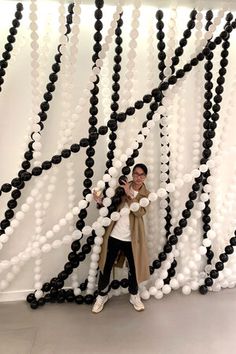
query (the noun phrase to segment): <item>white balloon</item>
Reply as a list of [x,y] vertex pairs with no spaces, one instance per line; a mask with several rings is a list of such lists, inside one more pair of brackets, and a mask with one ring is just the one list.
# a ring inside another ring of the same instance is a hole
[[157,279],[155,282],[155,286],[157,289],[161,289],[164,285],[164,283],[163,279]]
[[52,247],[50,244],[44,244],[41,249],[42,249],[42,252],[47,253],[51,251]]
[[80,200],[78,204],[78,207],[81,209],[83,209],[87,207],[88,203],[86,200]]
[[180,273],[177,274],[177,279],[179,283],[183,283],[185,281],[185,277],[184,274]]
[[38,299],[42,297],[43,295],[43,291],[39,289],[35,292],[35,296],[37,300]]
[[81,294],[81,290],[78,288],[74,288],[73,291],[75,296],[77,296]]
[[91,283],[95,282],[95,278],[96,280],[95,276],[89,275],[88,277],[88,281]]
[[144,135],[142,134],[138,134],[136,139],[138,143],[143,143],[145,139]]
[[22,204],[21,209],[24,213],[29,211],[29,205],[27,203],[23,203],[25,204]]
[[55,235],[54,234],[52,230],[50,230],[46,232],[46,238],[51,238]]
[[[96,270],[98,266],[97,262],[92,261],[90,264],[90,268]],[[96,256],[95,253],[94,256]]]
[[191,292],[191,287],[188,285],[184,285],[182,288],[182,293],[185,295],[189,295]]
[[157,192],[157,195],[161,198],[163,198],[167,196],[167,193],[165,189],[163,188],[159,188]]
[[52,244],[52,248],[57,249],[61,247],[62,243],[62,241],[58,239],[56,240],[54,240]]
[[72,238],[71,237],[70,235],[65,235],[62,240],[63,244],[67,244],[71,243]]
[[59,224],[57,224],[53,226],[52,231],[55,233],[59,232],[61,228]]
[[93,198],[93,195],[91,194],[87,194],[85,198],[87,202],[90,202],[88,203],[92,202]]
[[103,242],[103,238],[99,236],[100,237],[96,237],[95,240],[95,244],[100,246]]
[[120,214],[118,212],[115,212],[111,213],[111,214],[110,218],[111,216],[111,220],[116,221],[118,221],[120,218]]
[[1,243],[5,243],[9,240],[9,236],[5,234],[2,234],[0,238],[1,238],[0,242],[1,240]]
[[157,194],[153,192],[152,192],[148,195],[148,199],[152,202],[153,202],[157,200]]
[[173,278],[170,280],[170,284],[171,288],[175,290],[179,288],[179,283],[177,279]]
[[105,207],[109,207],[111,204],[111,198],[105,197],[102,202],[103,202],[103,204]]
[[92,283],[88,283],[87,287],[89,290],[93,290],[94,289],[94,285],[96,284]]
[[130,210],[134,212],[138,211],[140,207],[139,203],[135,202],[133,202],[132,204],[131,202],[130,209]]
[[121,161],[117,160],[116,159],[113,163],[114,167],[118,169],[122,166],[122,165]]
[[150,298],[150,294],[147,290],[143,290],[142,292],[141,290],[140,296],[142,299],[147,300]]
[[203,165],[200,165],[199,170],[204,173],[207,172],[208,168],[209,167],[205,164],[201,164]]
[[102,217],[106,217],[104,216],[108,215],[108,209],[105,207],[103,207],[99,209],[99,213]]
[[100,228],[96,229],[96,235],[99,236],[103,236],[103,235],[105,231],[104,227],[101,226]]
[[19,225],[19,221],[15,219],[13,221],[12,219],[11,225],[14,229],[15,228]]
[[206,238],[202,241],[203,246],[206,247],[210,247],[211,245],[212,244],[210,239]]
[[133,154],[133,150],[134,149],[128,148],[125,150],[125,154],[129,157]]
[[18,211],[15,215],[15,216],[17,220],[22,220],[23,219],[25,215],[23,211]]
[[214,230],[211,230],[207,231],[207,237],[211,240],[213,240],[216,236],[216,234]]
[[141,198],[140,202],[139,202],[141,207],[147,207],[149,205],[149,201],[148,198]]
[[150,286],[149,293],[151,296],[155,296],[157,292],[157,291],[156,287],[152,286],[151,288]]
[[200,174],[200,170],[196,169],[195,168],[192,172],[193,177],[197,178],[198,177],[199,177],[201,173]]
[[154,295],[156,299],[159,299],[163,298],[163,292],[159,290],[158,289],[155,295]]
[[11,226],[8,226],[5,230],[5,234],[8,236],[12,234],[13,234],[14,230]]
[[166,284],[165,284],[162,289],[163,294],[169,294],[170,293],[172,289],[171,289],[170,285]]
[[108,171],[111,176],[113,177],[117,177],[118,175],[118,170],[114,167],[110,167]]
[[199,252],[201,255],[205,255],[207,251],[206,247],[202,246],[199,247]]
[[205,202],[209,200],[209,195],[206,193],[202,193],[200,196],[201,201]]
[[203,210],[205,207],[205,203],[203,202],[199,202],[196,204],[196,208],[199,210]]
[[101,247],[97,245],[94,245],[93,248],[93,253],[98,254],[100,254],[101,250]]
[[115,191],[114,188],[110,187],[106,190],[106,193],[107,197],[111,198],[115,195]]
[[65,218],[61,218],[59,221],[59,225],[61,226],[65,226],[66,224],[66,219]]
[[102,225],[105,227],[109,226],[111,222],[111,219],[107,217],[104,217],[102,221]]
[[127,161],[128,157],[126,154],[122,154],[120,157],[120,161],[123,163]]
[[115,188],[117,184],[117,180],[114,178],[112,178],[109,183],[110,187]]
[[80,239],[82,235],[81,231],[76,229],[76,231],[75,229],[72,233],[73,238],[79,239],[79,237]]
[[92,231],[92,228],[89,226],[84,226],[82,230],[82,233],[87,236],[88,235],[90,235]]
[[166,187],[166,190],[171,193],[175,191],[175,187],[174,183],[168,183]]
[[145,128],[142,128],[142,134],[144,135],[148,135],[150,131],[151,130],[147,127],[143,127]]

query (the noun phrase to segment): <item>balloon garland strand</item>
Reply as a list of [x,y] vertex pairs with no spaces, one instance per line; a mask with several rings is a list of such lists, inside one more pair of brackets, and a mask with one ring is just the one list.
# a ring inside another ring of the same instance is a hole
[[[122,32],[122,24],[123,26],[122,14],[121,14],[119,19],[117,22],[117,27],[115,31],[116,36],[115,41],[116,45],[115,50],[116,55],[114,57],[113,76],[112,74],[113,83],[112,88],[113,92],[111,97],[112,101],[111,105],[110,106],[112,112],[111,112],[110,116],[111,120],[112,118],[116,119],[116,115],[119,108],[119,101],[120,97],[119,93],[120,87],[119,80],[120,82],[120,76],[119,72],[121,71],[121,63],[122,59],[121,54],[123,50],[121,45],[123,41],[121,36]],[[106,168],[108,169],[112,166],[112,162],[114,158],[114,151],[116,148],[115,139],[116,141],[117,136],[115,132],[111,132],[109,136],[110,140],[108,144],[108,148],[109,150],[107,154],[108,159],[106,163]]]
[[[171,70],[174,74],[176,65],[178,65],[179,61],[179,58],[183,55],[184,51],[184,47],[187,45],[188,41],[192,34],[192,28],[193,30],[195,28],[195,24],[197,12],[196,10],[192,10],[190,13],[190,19],[187,24],[187,29],[183,32],[183,36],[180,40],[179,43],[179,47],[176,48],[174,57],[172,57],[172,61]],[[165,226],[166,232],[166,237],[168,240],[168,238],[171,233],[170,229],[173,229],[171,219],[172,219],[170,203],[170,199],[169,194],[166,199],[167,205],[165,209],[166,210],[166,214],[165,218],[166,222]],[[175,269],[177,265],[177,263],[175,259],[174,260],[168,272],[168,277],[164,280],[164,284],[169,284],[170,279],[169,275],[175,276]],[[168,159],[166,164],[168,168],[166,172],[165,173],[167,178],[167,182],[169,182],[170,181],[169,176],[170,173],[169,168],[169,164],[170,152],[168,152],[167,155]],[[160,122],[160,128],[162,132],[162,130],[162,126]],[[162,67],[163,67],[164,70],[164,64]],[[169,146],[169,143],[166,145]],[[169,68],[165,68],[168,69],[169,71]],[[167,73],[169,72],[168,70]],[[160,78],[161,80],[161,75]]]
[[[158,41],[157,48],[159,52],[158,53],[159,65],[158,63],[159,73],[159,77],[161,83],[165,77],[164,72],[166,67],[165,63],[166,55],[165,50],[165,46],[164,37],[165,39],[164,24],[163,19],[164,15],[162,10],[158,10],[156,14],[157,22],[156,28],[158,29],[157,37]],[[166,216],[164,216],[165,224],[164,226],[166,231],[166,236],[167,238],[170,232],[171,222],[170,224],[171,216],[170,199],[168,195],[166,199],[167,205],[165,208]],[[167,182],[169,182],[169,161],[170,153],[168,152],[166,156],[166,162],[161,161],[160,168],[160,172],[161,176],[167,177]],[[168,139],[168,134],[163,134],[163,126],[160,121],[159,128],[160,126],[160,138],[165,137]],[[165,180],[161,180],[161,186],[165,186]],[[169,149],[169,141],[167,141],[166,145]],[[165,148],[163,144],[161,144],[161,148]],[[163,158],[166,154],[162,154]],[[163,202],[161,199],[160,204]]]
[[[61,145],[71,143],[73,140],[72,133],[75,126],[75,122],[71,118],[73,110],[73,93],[76,89],[76,82],[75,84],[76,76],[75,74],[77,66],[76,59],[78,55],[78,46],[79,40],[80,26],[81,18],[80,20],[81,10],[80,1],[77,1],[74,6],[73,11],[73,22],[74,24],[71,32],[69,46],[68,60],[66,60],[65,75],[65,79],[63,80],[68,86],[68,93],[67,104],[70,109],[67,109],[65,114],[68,120],[64,122],[65,132],[64,137],[62,133]],[[72,211],[75,204],[75,200],[76,196],[74,191],[75,187],[76,179],[74,178],[75,170],[75,162],[72,160],[71,162],[69,161],[66,166],[68,198],[68,209]],[[78,280],[78,276],[77,272],[74,272],[71,277],[71,285],[73,289],[73,295],[80,295],[81,291],[78,287],[79,285]],[[72,215],[71,219],[71,224],[69,228],[69,233],[75,240],[76,236],[77,230],[74,230],[74,219]],[[55,247],[59,248],[65,238],[61,242],[57,242],[60,240],[54,240],[52,244],[52,248]],[[69,213],[67,213],[65,217],[59,220],[59,226],[63,220],[63,224],[67,222],[68,217]],[[59,152],[61,150],[60,145],[58,148]],[[70,238],[70,243],[72,243],[72,239]]]
[[[169,172],[170,156],[170,150],[169,135],[167,130],[168,126],[163,127],[162,121],[168,118],[162,115],[161,114],[160,125],[159,123],[160,133],[161,151],[165,152],[161,153],[160,161],[161,159],[160,170],[160,178],[161,182],[160,185],[165,188],[166,182],[169,183],[170,181],[169,177],[170,171]],[[158,42],[157,47],[159,51],[158,56],[159,62],[158,67],[160,71],[159,76],[160,81],[164,81],[163,80],[167,74],[171,75],[171,69],[166,66],[167,62],[165,65],[166,54],[164,50],[165,48],[165,41],[164,43],[165,34],[163,30],[164,26],[164,22],[162,20],[164,15],[162,11],[158,10],[156,14],[156,17],[158,21],[156,26],[158,30],[157,36]],[[160,225],[162,222],[162,217],[164,222],[162,226],[165,228],[165,237],[167,238],[170,233],[171,223],[171,212],[169,191],[166,198],[161,198],[160,203]],[[167,204],[163,207],[162,207],[164,200]],[[153,268],[151,268],[151,272],[155,272]],[[163,219],[163,213],[165,209],[165,214]],[[166,147],[167,151],[166,151],[164,150]],[[168,283],[168,280],[165,281]]]
[[[154,50],[156,46],[156,39],[155,41],[156,34],[155,28],[152,23],[149,26],[147,46],[147,64],[146,68],[147,76],[147,83],[146,88],[148,92],[156,83],[156,65],[155,54]],[[145,149],[145,155],[147,155],[147,163],[149,170],[149,174],[148,187],[149,190],[154,190],[157,183],[157,170],[155,160],[155,141],[154,122],[150,122],[149,124],[153,123],[150,127],[149,139],[147,139]],[[156,218],[157,212],[157,203],[150,203],[148,212],[146,216],[147,218],[147,239],[148,253],[153,260],[157,251],[157,242],[159,241],[156,236],[156,231],[158,228],[158,219]]]
[[[204,112],[203,117],[205,120],[202,126],[207,130],[209,126],[209,121],[211,117],[211,113],[210,110],[212,106],[211,100],[213,96],[212,91],[213,85],[212,80],[213,76],[212,72],[213,64],[212,60],[213,58],[213,53],[211,52],[206,58],[207,60],[205,66],[205,75],[204,75],[206,82],[205,87],[206,91],[204,96],[205,100],[204,107],[206,111]],[[209,226],[211,220],[210,215],[211,210],[210,207],[210,199],[205,202],[205,207],[202,211],[203,233],[203,239],[207,239],[207,233],[210,228],[210,224]],[[213,13],[211,9],[206,12],[206,18],[207,22],[205,28],[207,31],[212,23]],[[214,254],[210,247],[211,246],[207,247],[207,251],[206,255],[208,264],[211,264],[211,261],[214,256]],[[207,183],[207,179],[210,175],[210,171],[207,171],[204,175],[203,184],[203,188]],[[203,148],[207,148],[212,146],[212,141],[203,141]]]
[[13,50],[13,43],[15,43],[16,39],[15,37],[17,33],[17,29],[20,25],[20,20],[22,19],[23,5],[22,3],[18,3],[17,2],[16,7],[15,17],[12,22],[12,26],[9,30],[9,35],[7,36],[7,40],[8,42],[4,45],[5,50],[2,54],[2,58],[0,62],[0,93],[2,90],[2,86],[4,82],[3,76],[4,77],[6,73],[6,70],[5,70],[8,66],[8,61],[10,60],[11,56],[10,52]]
[[[85,198],[87,194],[91,194],[91,189],[92,183],[91,179],[94,173],[92,168],[94,164],[93,154],[91,156],[91,149],[93,153],[94,141],[93,136],[97,137],[97,129],[96,127],[98,120],[97,121],[98,107],[97,109],[98,101],[99,87],[98,87],[100,70],[96,66],[96,62],[99,57],[98,53],[100,52],[102,48],[100,43],[102,39],[102,35],[101,33],[103,26],[101,19],[102,19],[103,15],[102,9],[105,1],[95,1],[96,9],[94,15],[96,20],[94,25],[95,31],[94,37],[95,43],[93,47],[94,53],[92,57],[93,64],[93,74],[96,75],[96,81],[94,81],[94,86],[90,92],[91,93],[90,102],[91,105],[89,111],[90,115],[89,120],[89,131],[90,137],[88,146],[86,150],[87,158],[85,162],[87,167],[84,172],[85,178],[83,184],[85,188],[83,191],[83,195]],[[79,219],[76,225],[77,229],[81,231],[85,224],[83,220],[87,217],[87,211],[81,211],[79,215],[78,214]]]
[[[120,110],[126,109],[130,104],[135,94],[134,87],[138,73],[134,73],[137,69],[137,61],[136,63],[138,41],[140,30],[141,0],[134,0],[131,16],[131,24],[129,32],[127,36],[128,44],[127,42],[126,63],[126,68],[125,66],[123,85],[121,95]],[[119,158],[121,154],[122,145],[131,146],[132,137],[136,134],[137,128],[137,118],[136,116],[132,118],[118,130],[117,135],[118,135],[117,146],[119,148],[114,151],[115,157]],[[128,131],[128,140],[126,139],[127,135],[127,129]]]
[[[194,130],[193,135],[193,149],[192,154],[193,152],[192,160],[193,164],[193,168],[197,168],[199,164],[200,158],[200,148],[201,144],[200,143],[201,135],[202,121],[202,117],[201,112],[199,108],[203,105],[203,100],[201,88],[203,84],[203,79],[201,73],[202,67],[201,69],[198,65],[196,72],[195,70],[195,76],[194,78],[195,82],[194,87],[196,91],[195,94],[196,100],[196,104],[195,108],[196,114]],[[203,13],[202,8],[198,6],[197,8],[198,12],[196,18],[196,22],[195,43],[193,47],[198,48],[201,40],[202,34],[203,25],[202,21],[203,17]]]

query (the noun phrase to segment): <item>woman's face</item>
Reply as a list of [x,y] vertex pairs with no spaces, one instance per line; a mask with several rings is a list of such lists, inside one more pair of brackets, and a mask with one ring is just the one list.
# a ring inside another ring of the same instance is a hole
[[136,168],[135,168],[132,175],[133,177],[133,181],[137,187],[141,187],[144,182],[144,181],[146,177],[146,176],[143,170],[139,167],[138,167]]

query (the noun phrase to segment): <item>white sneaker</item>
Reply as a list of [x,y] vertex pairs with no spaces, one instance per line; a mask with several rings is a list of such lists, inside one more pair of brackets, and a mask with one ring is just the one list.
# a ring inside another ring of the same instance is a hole
[[105,304],[108,300],[108,295],[103,296],[99,295],[98,295],[92,309],[93,314],[94,313],[98,313],[102,311]]
[[133,295],[131,294],[130,298],[130,302],[134,307],[136,311],[143,311],[145,309],[144,305],[141,300],[139,294]]

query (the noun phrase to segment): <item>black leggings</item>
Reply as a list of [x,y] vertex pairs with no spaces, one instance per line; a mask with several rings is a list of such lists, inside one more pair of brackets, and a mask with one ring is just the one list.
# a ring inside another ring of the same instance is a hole
[[131,242],[127,241],[122,241],[118,239],[114,238],[110,236],[108,242],[108,247],[106,260],[103,273],[101,271],[100,274],[98,284],[98,293],[103,296],[108,293],[108,289],[105,289],[108,287],[110,280],[110,276],[112,268],[119,251],[123,251],[128,261],[129,267],[128,279],[129,281],[129,292],[134,295],[138,293],[138,286],[136,277],[134,260],[132,251],[132,247]]

